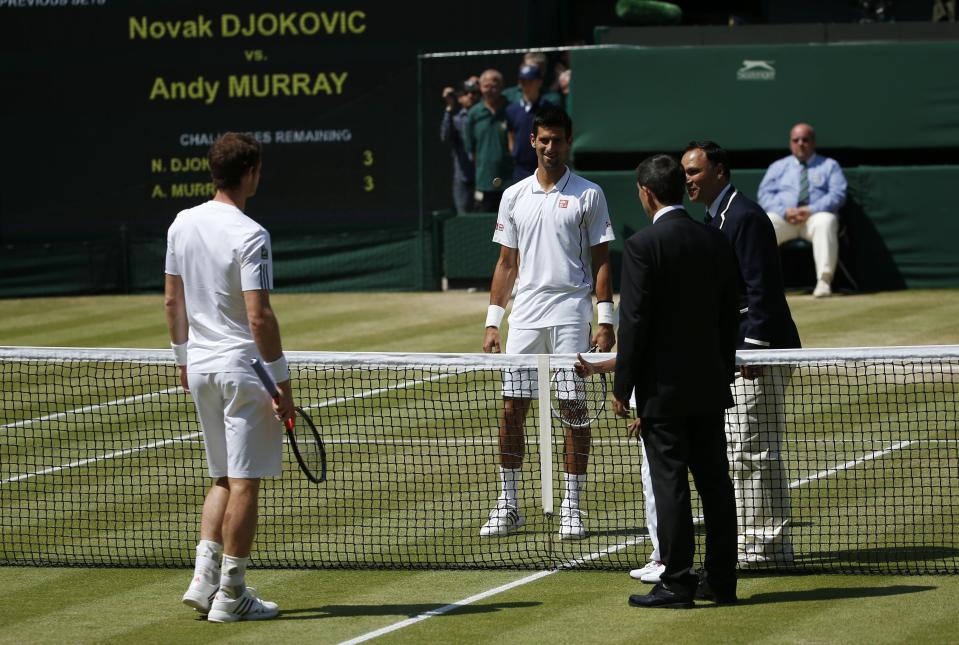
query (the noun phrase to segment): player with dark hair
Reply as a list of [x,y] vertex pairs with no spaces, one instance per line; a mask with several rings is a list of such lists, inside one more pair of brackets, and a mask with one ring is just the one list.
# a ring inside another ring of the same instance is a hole
[[[572,121],[562,109],[547,105],[536,115],[530,141],[538,159],[536,173],[506,189],[501,202],[493,240],[502,246],[493,275],[483,348],[484,352],[501,352],[500,325],[514,285],[518,281],[514,304],[509,318],[510,330],[505,349],[507,354],[578,353],[593,345],[605,353],[614,345],[612,288],[607,245],[614,237],[604,194],[599,186],[572,173],[566,165],[572,140]],[[524,454],[524,422],[536,392],[533,370],[506,370],[503,379],[504,405],[499,424],[501,494],[481,531],[481,536],[503,536],[523,525],[517,494]],[[585,483],[590,442],[589,426],[566,429],[565,460],[565,496],[561,507],[560,538],[577,539],[585,536],[579,495]],[[593,289],[599,302],[599,330],[591,332]],[[561,406],[575,406],[575,393],[569,393],[569,400],[559,402]]]
[[[247,134],[226,133],[214,143],[208,155],[216,193],[210,201],[179,213],[169,230],[165,272],[166,316],[182,387],[192,394],[203,432],[209,474],[214,480],[203,506],[193,579],[182,601],[217,622],[270,619],[278,614],[277,604],[257,598],[244,584],[256,527],[260,478],[281,474],[283,426],[277,421],[293,417],[294,404],[288,369],[282,350],[278,325],[268,298],[272,283],[272,257],[269,233],[243,213],[247,199],[257,192],[261,168],[259,143]],[[249,366],[253,358],[263,361],[280,391],[274,404]]]

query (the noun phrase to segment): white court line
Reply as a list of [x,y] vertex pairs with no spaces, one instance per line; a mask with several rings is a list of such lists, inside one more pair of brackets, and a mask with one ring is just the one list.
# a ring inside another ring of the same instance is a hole
[[[0,485],[11,483],[71,468],[131,454],[181,441],[189,441],[203,435],[202,431],[185,434],[174,438],[142,445],[101,455],[0,480]],[[135,402],[181,390],[180,386],[157,392],[134,396],[54,414],[0,426],[0,429],[15,426],[23,427],[29,424],[93,410],[112,405],[120,405]],[[387,387],[364,392],[357,395],[330,400],[304,408],[306,409],[317,409],[371,396],[397,389],[411,387],[451,376],[444,374],[419,381],[407,381]]]
[[492,596],[529,583],[550,575],[558,571],[554,569],[538,572],[512,582],[430,611],[424,612],[416,616],[342,642],[338,645],[354,645],[362,643],[433,617],[441,615],[485,599]]
[[887,448],[882,450],[874,451],[854,460],[850,460],[839,466],[824,470],[809,477],[802,478],[790,484],[788,488],[792,489],[828,476],[843,470],[851,468],[868,461],[876,459],[892,452],[908,446],[917,442],[913,441],[902,441],[893,444]]
[[0,485],[24,480],[43,475],[48,474],[105,460],[138,452],[144,450],[163,446],[182,441],[191,439],[202,435],[202,432],[195,432],[173,438],[154,442],[140,446],[80,460],[59,466],[51,467],[42,470],[10,477],[0,481]]
[[[541,571],[510,583],[418,615],[340,643],[339,645],[353,645],[362,643],[433,617],[441,615],[498,594],[543,578],[564,569],[569,569],[632,546],[640,542],[648,540],[648,536],[639,536],[565,564],[555,569]],[[804,484],[858,465],[907,446],[914,442],[909,441],[897,443],[882,451],[875,451],[859,459],[849,461],[839,466],[822,471],[811,477],[799,479],[789,485],[790,488],[795,488]],[[695,524],[703,521],[703,515],[693,519]]]
[[647,539],[645,535],[588,555],[565,564],[555,569],[541,571],[524,577],[520,579],[480,593],[442,607],[424,612],[416,616],[342,642],[338,645],[354,645],[362,643],[433,617],[441,615],[532,582],[553,574],[560,570],[569,569],[631,546]]
[[177,386],[156,392],[131,396],[118,399],[104,403],[91,405],[38,417],[0,425],[0,429],[4,429],[23,427],[45,421],[61,418],[73,414],[80,414],[111,406],[143,401],[155,397],[182,391],[181,387]]

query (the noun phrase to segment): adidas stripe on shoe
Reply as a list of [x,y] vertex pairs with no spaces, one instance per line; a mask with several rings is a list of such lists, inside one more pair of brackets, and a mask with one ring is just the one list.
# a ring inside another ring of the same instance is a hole
[[273,618],[278,615],[278,604],[262,600],[256,596],[255,589],[247,588],[242,595],[234,599],[230,598],[222,591],[217,594],[208,616],[209,621],[218,623],[233,622],[243,620],[264,620]]

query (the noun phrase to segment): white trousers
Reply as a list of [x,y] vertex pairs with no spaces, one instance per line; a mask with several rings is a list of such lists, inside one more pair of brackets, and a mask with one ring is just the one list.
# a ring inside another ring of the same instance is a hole
[[642,448],[642,455],[641,476],[645,508],[645,515],[648,532],[653,549],[649,559],[657,561],[661,560],[657,527],[658,526],[655,501],[655,497],[653,491],[650,471],[645,446],[645,442],[641,440]]
[[823,211],[812,214],[803,224],[790,224],[780,214],[770,213],[768,215],[774,227],[778,245],[794,239],[800,238],[811,242],[817,278],[831,284],[838,261],[838,220],[835,214]]
[[731,468],[737,507],[740,552],[771,556],[787,550],[790,501],[787,474],[781,458],[781,449],[785,428],[785,390],[791,375],[791,368],[776,366],[763,366],[761,376],[750,381],[737,375],[734,384],[735,406],[726,412],[727,451]]

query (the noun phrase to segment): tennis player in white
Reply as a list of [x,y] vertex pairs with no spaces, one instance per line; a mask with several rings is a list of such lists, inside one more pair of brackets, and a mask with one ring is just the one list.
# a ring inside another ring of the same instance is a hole
[[[243,213],[247,199],[255,194],[260,178],[260,149],[256,140],[247,134],[225,133],[210,147],[209,162],[216,192],[212,200],[179,213],[168,231],[165,288],[166,317],[182,385],[192,393],[203,432],[209,473],[214,480],[203,506],[193,579],[182,601],[216,622],[270,619],[278,614],[277,604],[257,598],[244,582],[256,527],[260,478],[281,475],[283,427],[281,421],[293,415],[294,405],[287,364],[282,352],[278,325],[270,305],[269,291],[272,287],[272,253],[268,232]],[[249,365],[252,359],[261,359],[271,373],[281,396],[274,404]]]
[[[530,142],[537,154],[538,166],[534,174],[506,189],[501,201],[493,241],[502,246],[494,271],[483,348],[485,352],[501,352],[500,326],[515,281],[519,282],[510,317],[506,353],[526,354],[582,352],[594,344],[602,353],[614,346],[612,287],[607,244],[615,238],[608,213],[606,199],[600,187],[572,173],[566,166],[572,139],[572,122],[564,110],[546,105],[535,116]],[[535,393],[536,376],[531,370],[507,370],[503,376],[503,408],[499,422],[501,494],[479,534],[485,537],[504,536],[524,524],[517,495],[524,455],[524,423]],[[579,496],[585,484],[591,432],[588,427],[565,429],[565,495],[561,506],[560,537],[567,540],[586,537]],[[591,294],[595,290],[598,303],[598,330],[591,334],[592,309]]]

